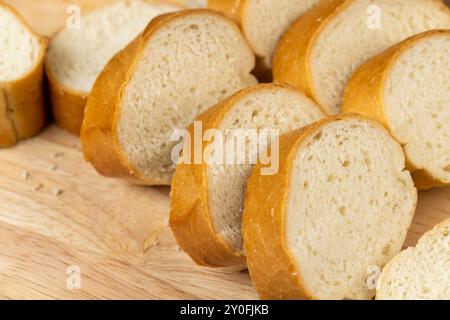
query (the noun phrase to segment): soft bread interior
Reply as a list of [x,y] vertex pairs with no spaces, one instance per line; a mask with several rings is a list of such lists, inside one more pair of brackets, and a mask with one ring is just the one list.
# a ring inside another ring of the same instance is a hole
[[263,58],[266,65],[270,67],[277,42],[282,35],[295,20],[319,1],[317,0],[279,0],[275,1],[247,0],[244,16],[242,20],[242,26],[245,34],[250,44],[257,55]]
[[36,65],[42,50],[41,43],[38,37],[32,34],[21,20],[11,11],[5,8],[0,5],[0,81],[9,81],[16,80],[22,77]]
[[[392,45],[412,35],[431,29],[450,28],[450,15],[447,8],[439,1],[429,0],[359,0],[353,2],[350,6],[331,20],[320,33],[312,49],[311,56],[312,76],[318,102],[331,114],[339,114],[341,106],[341,101],[346,83],[356,68],[373,56],[383,51]],[[380,30],[376,28],[377,15],[381,20]],[[373,10],[368,12],[369,6]]]
[[379,288],[377,291],[377,299],[382,300],[450,300],[450,218],[423,236],[415,248],[409,248],[398,255],[384,269],[379,281]]
[[411,176],[405,169],[405,161],[400,145],[380,126],[371,121],[354,118],[348,118],[329,123],[312,134],[299,148],[292,171],[288,198],[286,224],[286,237],[287,245],[297,265],[299,276],[307,292],[319,299],[371,299],[374,295],[374,290],[370,290],[366,282],[371,265],[381,268],[401,249],[413,216],[417,195]]
[[[288,88],[269,86],[263,86],[258,90],[254,90],[240,98],[222,121],[218,129],[224,132],[228,129],[279,129],[280,134],[305,126],[322,118],[324,115],[316,104],[295,90]],[[252,164],[229,164],[216,164],[208,166],[208,181],[210,210],[214,227],[218,233],[234,251],[243,254],[242,231],[242,220],[243,204],[247,180],[251,173]],[[254,156],[257,151],[249,148],[249,140],[246,140],[245,149],[240,152],[246,155],[246,160],[250,154]],[[226,141],[233,138],[228,136]]]
[[414,167],[421,169],[425,169],[433,175],[446,183],[450,183],[450,63],[450,37],[448,33],[435,35],[424,38],[403,53],[395,62],[389,74],[385,89],[385,100],[390,127],[395,137],[403,144],[407,157]]
[[55,37],[51,40],[46,58],[46,62],[56,80],[66,88],[85,93],[89,93],[97,77],[109,60],[139,34],[153,18],[161,14],[177,10],[176,6],[150,4],[142,0],[125,0],[118,1],[82,16],[80,22],[80,28],[66,28],[57,33]]
[[175,167],[170,155],[175,142],[171,141],[173,130],[187,127],[197,115],[238,90],[256,83],[256,79],[250,73],[255,63],[255,57],[236,26],[220,15],[203,10],[196,13],[191,13],[169,21],[150,40],[129,82],[124,90],[120,115],[118,120],[117,133],[120,145],[133,167],[144,175],[169,184]]

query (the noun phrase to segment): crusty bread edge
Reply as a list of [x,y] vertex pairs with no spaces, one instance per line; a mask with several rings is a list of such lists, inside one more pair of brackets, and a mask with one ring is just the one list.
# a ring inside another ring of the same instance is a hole
[[[282,136],[280,143],[280,149],[279,174],[271,176],[260,176],[261,164],[256,165],[248,182],[243,217],[243,228],[244,246],[247,257],[247,263],[253,283],[262,299],[318,299],[305,286],[301,271],[297,266],[295,259],[288,248],[286,242],[286,213],[294,160],[302,144],[307,142],[308,137],[315,135],[326,124],[348,118],[358,118],[370,121],[375,125],[387,131],[382,125],[368,118],[357,115],[345,114],[321,120],[313,124]],[[417,192],[413,209],[414,213],[417,203]],[[413,214],[411,214],[411,223]]]
[[[235,266],[240,267],[246,265],[246,258],[242,253],[234,251],[230,246],[217,232],[213,224],[210,203],[208,171],[208,164],[178,164],[172,184],[170,225],[177,241],[181,248],[190,255],[193,260],[199,265],[213,267],[226,267]],[[217,129],[228,113],[240,100],[258,90],[274,88],[291,88],[285,85],[269,84],[258,84],[241,90],[200,115],[196,120],[202,122],[203,131],[210,129]],[[192,124],[189,129],[191,136],[194,136]],[[209,144],[203,142],[203,153]]]
[[[450,30],[432,30],[411,37],[403,41],[368,61],[355,72],[348,84],[344,94],[343,103],[343,112],[356,113],[373,119],[381,123],[390,130],[392,135],[398,140],[390,126],[390,122],[386,113],[385,92],[385,87],[387,83],[387,79],[397,59],[405,52],[417,43],[426,38],[446,34],[450,34]],[[441,187],[450,186],[450,184],[438,179],[425,169],[419,168],[409,159],[407,159],[407,168],[411,172],[417,188],[422,190],[434,187]]]
[[230,26],[241,32],[235,23],[218,12],[207,9],[190,9],[161,15],[153,19],[141,35],[140,35],[125,48],[112,58],[98,78],[88,99],[81,131],[81,137],[85,159],[93,165],[99,173],[106,176],[124,179],[134,183],[146,185],[170,185],[171,181],[156,180],[145,176],[135,168],[131,164],[121,149],[117,133],[118,122],[120,118],[123,91],[130,80],[148,43],[166,23],[179,18],[196,14],[200,15],[205,13],[212,14],[227,20]]
[[[43,87],[43,77],[44,73],[43,69],[45,52],[47,47],[47,39],[34,32],[22,16],[15,9],[10,6],[0,2],[0,6],[4,9],[10,11],[32,35],[39,39],[40,51],[35,64],[21,78],[10,81],[0,82],[0,90],[2,97],[2,101],[7,105],[3,105],[5,114],[2,117],[2,122],[9,123],[8,128],[0,128],[0,148],[9,147],[15,144],[20,140],[26,139],[34,136],[42,130],[46,122],[46,111]],[[14,114],[8,115],[8,109],[14,110]]]
[[[411,247],[404,250],[398,254],[393,258],[385,265],[379,278],[378,281],[377,285],[376,300],[384,300],[382,291],[383,289],[382,287],[384,282],[384,278],[388,272],[389,274],[391,269],[398,260],[402,259],[403,255],[405,255],[408,250],[414,250],[417,246],[416,244],[416,247]],[[432,229],[428,231],[424,234],[422,236],[419,240],[419,242],[426,238],[427,238],[433,235],[438,230],[443,226],[449,224],[450,219],[446,219],[432,228]]]
[[312,49],[317,39],[321,32],[332,19],[343,11],[352,4],[354,0],[330,0],[320,2],[298,19],[294,23],[285,33],[280,40],[276,49],[273,62],[273,77],[275,82],[283,83],[287,83],[306,93],[306,95],[316,101],[329,116],[331,111],[327,110],[326,106],[321,105],[313,81],[310,58]]

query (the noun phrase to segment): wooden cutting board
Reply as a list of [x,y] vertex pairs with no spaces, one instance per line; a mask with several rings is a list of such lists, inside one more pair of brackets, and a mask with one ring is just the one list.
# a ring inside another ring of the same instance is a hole
[[[177,246],[167,224],[169,205],[169,187],[149,188],[133,186],[122,182],[101,177],[83,159],[79,139],[50,125],[42,134],[11,149],[0,150],[0,298],[23,299],[212,299],[256,299],[257,295],[251,285],[248,273],[209,269],[196,266]],[[35,29],[45,35],[51,35],[67,18],[66,9],[69,3],[81,4],[82,12],[108,0],[84,1],[41,0],[6,0],[19,10]],[[423,233],[450,216],[450,189],[436,189],[421,193],[417,213],[406,244],[412,246]],[[68,285],[77,267],[81,272],[81,289]]]

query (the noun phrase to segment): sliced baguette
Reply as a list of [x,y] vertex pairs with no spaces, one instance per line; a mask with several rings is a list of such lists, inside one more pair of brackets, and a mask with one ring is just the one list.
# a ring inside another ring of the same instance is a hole
[[255,166],[248,182],[243,218],[243,235],[249,270],[254,284],[263,299],[371,299],[375,293],[366,283],[369,268],[375,266],[382,267],[401,250],[416,207],[417,193],[410,175],[405,169],[405,160],[400,146],[381,125],[374,121],[357,116],[348,115],[327,119],[288,134],[280,139],[280,170],[278,175],[264,176],[260,174],[261,165]]
[[408,168],[413,174],[416,185],[419,189],[424,189],[441,186],[450,186],[450,110],[449,106],[450,96],[450,30],[437,30],[423,33],[406,40],[395,46],[369,61],[358,70],[350,81],[344,95],[343,110],[364,115],[380,122],[388,128],[392,134],[403,146],[407,160]]
[[439,0],[324,0],[295,22],[282,38],[279,43],[275,56],[273,65],[274,77],[277,82],[288,83],[302,90],[319,103],[326,113],[333,115],[338,114],[341,109],[341,101],[345,86],[354,71],[364,62],[398,42],[418,33],[432,29],[450,29],[450,10]]
[[[245,266],[245,256],[243,251],[241,227],[243,203],[247,179],[251,172],[252,164],[247,161],[245,164],[178,164],[172,185],[172,194],[170,224],[179,245],[200,265],[216,267]],[[235,129],[254,130],[269,129],[278,129],[283,133],[299,128],[321,119],[324,115],[318,106],[311,100],[296,90],[286,86],[270,84],[262,84],[242,90],[201,115],[197,120],[202,122],[203,133],[210,129],[217,129],[222,132],[226,143],[232,139],[226,132]],[[244,150],[240,150],[244,156],[255,155],[256,150],[251,150],[248,140]],[[205,154],[211,143],[204,143],[202,152]],[[194,137],[194,127],[190,126],[190,134]]]
[[212,10],[202,9],[193,9],[165,15],[153,20],[140,36],[110,61],[97,80],[88,101],[81,134],[85,157],[103,175],[122,178],[148,185],[169,185],[175,166],[171,158],[171,149],[177,143],[171,140],[174,130],[187,127],[198,115],[214,104],[242,88],[255,84],[256,80],[250,73],[255,63],[255,57],[238,27],[230,20]]
[[0,147],[8,147],[14,145],[20,140],[34,136],[45,126],[46,113],[43,95],[43,65],[44,55],[47,45],[47,41],[32,31],[23,18],[12,8],[0,2],[0,57]]
[[379,279],[377,293],[377,300],[450,300],[450,219],[447,219],[423,236],[415,248],[409,248],[400,253],[385,266]]
[[46,71],[49,81],[51,103],[55,120],[58,126],[74,134],[79,135],[84,113],[87,98],[98,75],[111,58],[137,36],[153,18],[161,14],[181,9],[177,6],[142,0],[122,0],[108,4],[82,16],[79,28],[70,28],[66,27],[57,32],[50,40],[48,52],[46,56]]
[[208,0],[208,6],[213,9],[220,11],[229,16],[239,23],[253,50],[260,59],[260,67],[259,74],[267,70],[271,69],[273,55],[278,41],[282,35],[296,19],[320,1],[318,0],[283,0],[271,1],[249,0]]

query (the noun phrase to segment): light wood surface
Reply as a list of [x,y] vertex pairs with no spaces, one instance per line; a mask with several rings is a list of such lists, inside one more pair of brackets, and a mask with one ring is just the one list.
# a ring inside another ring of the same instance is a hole
[[[0,150],[0,298],[55,299],[256,299],[257,295],[251,285],[248,273],[209,269],[198,267],[178,248],[167,225],[169,202],[169,188],[148,188],[132,186],[122,182],[101,177],[83,160],[79,139],[50,125],[42,134],[11,149]],[[106,0],[90,1],[37,0],[6,0],[20,11],[35,29],[45,35],[49,35],[65,23],[67,4],[76,3],[87,10]],[[419,237],[434,225],[450,217],[450,189],[436,189],[420,194],[419,206],[406,245],[414,245]],[[81,290],[71,290],[67,288],[67,268],[73,264],[81,268]]]

